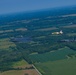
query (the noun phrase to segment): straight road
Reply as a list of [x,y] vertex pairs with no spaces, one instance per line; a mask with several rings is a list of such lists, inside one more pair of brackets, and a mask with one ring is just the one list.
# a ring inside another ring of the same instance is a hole
[[39,75],[42,75],[34,65],[32,63],[32,65],[36,71],[37,71]]

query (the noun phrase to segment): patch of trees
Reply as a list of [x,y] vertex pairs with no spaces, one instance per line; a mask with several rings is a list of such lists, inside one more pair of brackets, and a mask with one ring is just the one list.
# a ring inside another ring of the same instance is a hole
[[71,49],[76,51],[76,42],[69,42],[71,43],[67,43],[66,46],[67,46]]
[[0,71],[5,70],[7,70],[12,67],[13,62],[14,62],[18,61],[22,59],[21,54],[21,53],[16,50],[18,49],[15,49],[11,48],[13,49],[4,50],[0,50]]
[[34,69],[34,67],[32,66],[23,68],[20,67],[16,68],[8,67],[4,68],[6,67],[3,68],[0,68],[1,73],[2,72],[10,70],[27,70]]

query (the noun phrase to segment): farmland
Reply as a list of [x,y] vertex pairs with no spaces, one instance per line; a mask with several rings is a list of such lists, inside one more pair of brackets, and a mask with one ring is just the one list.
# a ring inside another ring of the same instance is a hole
[[19,67],[23,68],[24,67],[30,65],[24,60],[19,61],[14,63],[13,64],[12,66],[16,68]]
[[29,70],[13,70],[1,73],[0,74],[1,75],[28,75],[26,74],[31,75],[40,75],[33,69]]
[[[35,66],[42,74],[43,75],[72,75],[72,73],[74,73],[73,75],[76,75],[76,71],[75,73],[76,67],[76,41],[73,40],[76,40],[76,9],[72,10],[69,8],[66,10],[67,9],[49,10],[43,11],[30,13],[14,14],[8,16],[7,14],[6,17],[2,16],[0,18],[0,75],[39,75],[36,70],[32,65],[36,65]],[[63,34],[53,34],[51,33],[61,32],[59,31],[63,31]],[[67,41],[61,42],[61,40],[72,40],[74,41],[70,41],[66,42]],[[63,12],[64,11],[66,12]]]
[[63,48],[62,48],[58,50],[54,50],[50,52],[42,54],[34,54],[30,55],[30,57],[32,61],[33,62],[40,63],[41,62],[54,61],[58,60],[67,59],[68,54],[71,54],[76,53],[76,51],[74,51],[70,49],[67,47]]
[[29,75],[39,75],[37,71],[33,68],[32,69],[32,65],[27,63],[25,60],[20,60],[22,61],[14,62],[12,64],[12,68],[13,66],[14,70],[4,71],[5,72],[0,72],[0,75],[24,75],[28,74]]
[[6,39],[0,39],[0,49],[8,49],[11,45],[11,47],[15,47],[16,45],[12,42],[11,42],[9,38],[4,38]]
[[50,62],[39,63],[35,64],[39,71],[44,75],[76,75],[76,58],[72,58],[74,59],[67,59],[55,61],[52,62],[48,61]]

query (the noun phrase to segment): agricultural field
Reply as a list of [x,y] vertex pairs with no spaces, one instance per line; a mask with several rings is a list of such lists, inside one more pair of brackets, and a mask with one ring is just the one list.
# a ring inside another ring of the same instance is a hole
[[76,33],[69,33],[66,35],[71,36],[76,36]]
[[9,49],[9,47],[15,47],[16,45],[12,42],[11,42],[9,38],[3,38],[5,39],[0,39],[0,49]]
[[25,60],[20,60],[22,61],[13,62],[12,64],[12,68],[13,66],[14,70],[4,71],[5,72],[0,72],[0,75],[39,75],[39,74],[33,67],[32,69],[32,64],[28,64]]
[[70,54],[76,53],[76,51],[74,51],[67,47],[63,48],[62,48],[58,50],[54,50],[47,53],[39,54],[34,54],[30,55],[30,57],[32,61],[33,62],[40,63],[41,62],[54,61],[58,60],[67,59],[67,56]]
[[16,68],[20,67],[23,68],[27,66],[29,66],[29,64],[24,60],[19,61],[12,64],[14,65],[11,65],[15,68]]
[[38,31],[46,31],[55,30],[59,28],[53,27],[49,28],[47,28],[35,30]]
[[14,70],[8,71],[1,73],[0,74],[1,75],[39,75],[36,71],[35,69],[31,69],[29,70]]
[[76,28],[76,25],[70,25],[68,26],[63,26],[63,28]]
[[72,58],[68,59],[54,61],[50,62],[52,61],[41,63],[37,63],[35,64],[37,68],[42,74],[43,75],[76,75],[76,58],[74,58],[70,59]]

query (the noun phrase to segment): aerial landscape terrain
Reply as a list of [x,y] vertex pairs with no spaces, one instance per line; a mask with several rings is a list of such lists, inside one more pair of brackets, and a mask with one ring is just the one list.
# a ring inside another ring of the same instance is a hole
[[12,14],[0,15],[0,75],[76,75],[76,6],[72,6],[74,7],[68,7],[52,9],[48,9],[31,12],[14,13]]

